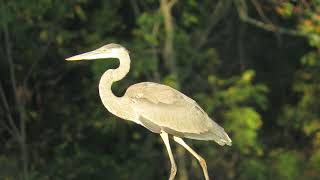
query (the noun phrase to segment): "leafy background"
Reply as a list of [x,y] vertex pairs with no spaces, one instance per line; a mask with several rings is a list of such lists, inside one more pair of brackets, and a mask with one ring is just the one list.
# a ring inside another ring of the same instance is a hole
[[[212,142],[186,140],[207,160],[210,178],[219,179],[261,180],[272,179],[318,179],[320,175],[320,42],[320,4],[318,0],[271,0],[267,1],[257,0],[144,0],[120,0],[97,1],[81,0],[60,1],[48,0],[13,0],[0,2],[0,45],[0,179],[8,180],[95,179],[166,179],[171,168],[160,137],[135,124],[124,121],[108,113],[100,103],[97,88],[100,76],[106,69],[117,67],[118,61],[100,61],[77,63],[66,63],[64,58],[90,50],[112,42],[120,43],[129,49],[132,60],[132,69],[126,78],[113,86],[114,93],[121,96],[129,85],[143,81],[154,81],[175,87],[197,101],[209,115],[225,128],[233,141],[233,147],[222,147]],[[202,171],[196,160],[182,148],[172,143],[178,167],[177,180],[203,179]]]

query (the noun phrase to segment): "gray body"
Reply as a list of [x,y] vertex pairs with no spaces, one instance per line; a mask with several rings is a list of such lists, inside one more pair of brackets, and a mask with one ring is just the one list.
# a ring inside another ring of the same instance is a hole
[[151,131],[157,133],[163,131],[178,137],[195,139],[200,140],[213,140],[222,145],[231,143],[223,128],[213,121],[210,118],[195,101],[178,91],[168,86],[150,82],[144,82],[130,86],[124,96],[124,97],[130,99],[132,103],[131,105],[135,113],[139,116],[138,119],[142,125]]
[[[201,140],[213,140],[221,145],[231,145],[231,140],[226,133],[223,128],[213,121],[195,101],[182,93],[168,86],[151,82],[144,82],[132,85],[127,90],[124,96],[120,97],[115,96],[111,89],[113,82],[121,80],[129,72],[130,66],[130,59],[128,51],[123,47],[117,44],[109,44],[96,50],[69,58],[66,60],[84,60],[104,58],[118,58],[120,62],[118,69],[108,69],[102,76],[99,85],[99,93],[104,106],[113,114],[123,119],[129,120],[141,125],[153,132],[160,134],[166,145],[173,169],[176,168],[169,144],[168,134],[173,135],[175,141],[182,145],[198,159],[204,171],[206,179],[209,179],[204,159],[197,154],[188,146],[184,142],[181,138],[187,138]],[[170,179],[174,179],[175,173],[171,172]]]

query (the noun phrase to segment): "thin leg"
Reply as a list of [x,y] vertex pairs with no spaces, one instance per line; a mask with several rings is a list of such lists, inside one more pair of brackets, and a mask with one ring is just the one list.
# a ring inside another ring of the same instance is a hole
[[169,180],[173,180],[176,174],[177,170],[177,169],[174,158],[173,157],[173,156],[169,142],[168,134],[165,132],[161,132],[160,135],[162,139],[163,140],[165,145],[168,152],[169,158],[170,158],[171,166],[171,170]]
[[181,145],[191,153],[199,162],[203,170],[204,175],[206,180],[209,180],[209,177],[207,169],[206,161],[198,154],[190,147],[185,143],[183,139],[179,138],[180,137],[173,136],[173,139],[178,143]]

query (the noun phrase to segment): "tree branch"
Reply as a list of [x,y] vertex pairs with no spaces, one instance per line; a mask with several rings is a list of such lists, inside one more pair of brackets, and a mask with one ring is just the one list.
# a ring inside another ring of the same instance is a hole
[[240,67],[240,71],[243,72],[245,70],[246,66],[245,59],[246,61],[246,56],[245,47],[243,42],[245,41],[244,36],[245,38],[246,24],[241,23],[239,28],[238,35],[238,52]]
[[177,1],[178,0],[172,0],[168,2],[168,7],[171,9],[173,6]]
[[14,64],[12,56],[12,48],[10,38],[9,36],[8,25],[6,24],[3,25],[4,32],[4,36],[6,49],[7,59],[9,66],[10,81],[11,81],[15,102],[17,106],[19,104],[18,99],[16,95],[17,89],[16,77],[15,76]]
[[250,17],[245,17],[242,19],[243,21],[260,28],[268,31],[281,33],[282,34],[293,35],[291,36],[305,37],[305,34],[302,33],[298,31],[281,27],[273,25],[274,24],[266,23],[262,22],[257,20]]
[[1,126],[5,128],[3,129],[6,130],[14,139],[18,141],[19,137],[17,136],[16,135],[12,129],[10,129],[10,128],[5,122],[1,121],[0,122]]
[[255,19],[248,16],[247,10],[247,6],[245,1],[243,0],[236,0],[234,1],[238,12],[239,18],[243,21],[247,23],[255,26],[264,30],[272,32],[276,32],[289,35],[301,37],[305,37],[306,36],[302,33],[298,31],[291,29],[285,28],[278,26],[274,25],[271,23],[266,23]]
[[[160,82],[159,64],[159,60],[157,56],[157,47],[153,44],[151,44],[152,54],[152,55],[156,62],[156,65],[155,70],[153,74],[153,77],[156,82]],[[157,38],[159,31],[160,24],[159,22],[155,22],[155,23],[152,29],[152,36]]]
[[136,0],[130,0],[130,3],[133,9],[134,14],[136,18],[138,17],[140,13],[141,13],[138,5]]
[[164,18],[165,38],[163,56],[167,66],[170,70],[170,72],[176,75],[175,56],[173,44],[174,37],[173,26],[173,21],[171,12],[171,8],[169,5],[170,2],[172,3],[175,1],[172,1],[168,2],[168,0],[160,0],[160,9],[164,17]]
[[271,24],[273,24],[271,21],[265,14],[261,7],[261,6],[257,0],[251,0],[251,1],[258,13],[261,18],[265,21]]
[[212,13],[208,19],[209,20],[207,28],[201,33],[202,35],[199,39],[198,43],[196,46],[197,49],[201,48],[207,41],[207,39],[212,30],[220,21],[225,15],[228,10],[231,6],[232,2],[231,0],[220,0],[214,9],[213,13]]
[[0,124],[5,130],[6,131],[14,138],[16,138],[16,134],[14,132],[4,121],[0,120]]
[[11,131],[13,136],[14,137],[18,139],[16,140],[19,140],[20,134],[19,130],[18,129],[13,120],[11,113],[6,97],[1,83],[0,84],[0,94],[1,100],[4,106],[4,108],[6,112],[5,112],[8,119],[9,123],[11,127],[11,130],[3,121],[3,124],[6,128],[7,130],[10,129],[9,132]]
[[[15,103],[19,117],[20,123],[20,130],[19,134],[18,139],[17,139],[21,149],[22,172],[24,180],[28,180],[29,179],[28,160],[28,151],[26,141],[26,119],[25,108],[22,97],[19,100],[17,93],[17,84],[15,75],[13,59],[12,52],[12,47],[9,34],[8,25],[9,24],[5,23],[3,25],[4,32],[4,36],[6,49],[7,58],[9,66],[10,79],[11,81],[13,93],[12,93],[14,97]],[[11,116],[9,116],[9,122],[14,128],[15,126]],[[12,114],[9,111],[10,115]]]

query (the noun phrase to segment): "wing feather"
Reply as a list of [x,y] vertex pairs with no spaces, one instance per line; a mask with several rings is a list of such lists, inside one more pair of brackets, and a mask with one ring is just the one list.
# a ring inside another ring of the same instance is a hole
[[125,94],[126,97],[130,98],[133,102],[133,108],[140,118],[141,123],[150,130],[157,133],[161,130],[179,137],[186,137],[194,139],[207,140],[214,140],[221,145],[227,144],[231,144],[231,140],[225,132],[223,128],[213,121],[194,100],[188,97],[182,93],[168,86],[150,82],[142,82],[134,85],[128,88]]

